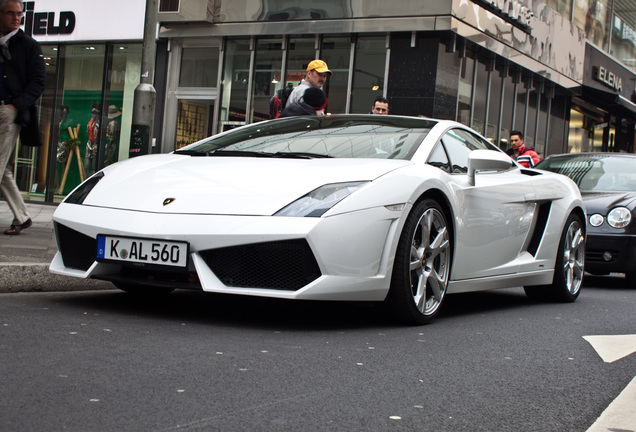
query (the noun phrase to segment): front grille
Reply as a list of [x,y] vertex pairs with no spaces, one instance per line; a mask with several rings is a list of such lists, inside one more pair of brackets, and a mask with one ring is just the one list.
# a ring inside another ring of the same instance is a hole
[[306,240],[300,239],[243,245],[202,251],[200,254],[208,266],[225,285],[233,287],[265,288],[294,291],[300,289],[322,275],[316,260]]
[[609,251],[613,257],[607,262],[603,257],[603,253],[606,251],[594,251],[586,250],[585,260],[589,263],[594,263],[611,264],[617,262],[619,258],[619,255],[617,251]]
[[56,222],[54,225],[58,242],[58,246],[65,266],[70,268],[87,271],[96,259],[97,243],[96,238],[92,238],[63,225]]

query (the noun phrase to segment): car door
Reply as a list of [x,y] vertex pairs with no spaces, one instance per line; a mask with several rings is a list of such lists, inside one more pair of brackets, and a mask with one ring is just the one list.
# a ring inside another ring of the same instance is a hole
[[455,128],[447,131],[441,141],[449,160],[451,184],[458,205],[456,217],[456,247],[453,267],[452,280],[458,280],[514,273],[518,270],[520,262],[528,256],[526,250],[536,210],[535,193],[532,182],[532,177],[524,174],[516,167],[503,172],[478,173],[473,187],[468,180],[468,156],[472,150],[483,149],[497,150],[489,143],[478,136],[464,129]]

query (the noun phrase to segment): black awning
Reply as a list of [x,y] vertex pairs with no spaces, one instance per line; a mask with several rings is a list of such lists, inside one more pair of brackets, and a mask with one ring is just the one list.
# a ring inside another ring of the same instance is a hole
[[587,86],[582,86],[582,93],[581,97],[585,100],[613,114],[619,114],[636,121],[636,104],[619,94]]

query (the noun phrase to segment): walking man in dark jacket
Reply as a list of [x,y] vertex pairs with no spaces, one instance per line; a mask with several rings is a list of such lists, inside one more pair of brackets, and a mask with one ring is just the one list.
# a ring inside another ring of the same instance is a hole
[[46,73],[44,61],[40,45],[19,28],[23,14],[23,0],[0,0],[0,140],[0,189],[14,215],[11,225],[3,234],[16,235],[32,225],[32,221],[13,176],[12,170],[7,166],[21,127],[29,123],[29,108],[39,98],[45,87]]

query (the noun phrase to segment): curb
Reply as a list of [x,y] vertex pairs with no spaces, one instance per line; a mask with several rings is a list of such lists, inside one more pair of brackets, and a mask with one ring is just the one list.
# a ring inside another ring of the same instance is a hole
[[49,273],[49,263],[0,263],[0,293],[39,292],[85,291],[86,290],[103,290],[116,288],[110,282],[92,279],[77,278],[53,274]]

